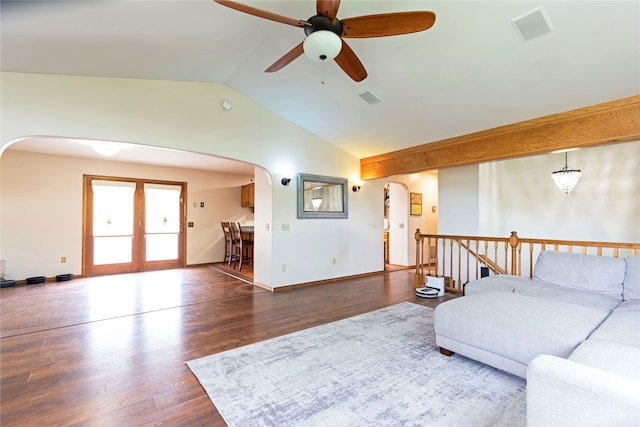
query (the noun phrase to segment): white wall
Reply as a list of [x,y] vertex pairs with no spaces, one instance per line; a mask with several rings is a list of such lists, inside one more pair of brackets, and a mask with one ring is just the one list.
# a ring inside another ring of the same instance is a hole
[[[82,272],[82,226],[83,174],[187,182],[187,221],[195,223],[193,228],[186,228],[186,261],[188,265],[222,261],[224,254],[224,242],[220,222],[224,220],[253,221],[253,215],[250,210],[240,206],[240,185],[247,183],[252,177],[195,170],[154,166],[6,150],[0,158],[1,187],[2,236],[0,251],[7,264],[7,277],[17,280],[43,275],[48,277],[69,273],[77,275]],[[67,263],[60,263],[61,256],[67,257]],[[205,208],[200,208],[200,202],[204,202]]]
[[508,237],[511,231],[517,231],[520,237],[529,238],[623,242],[640,242],[640,140],[573,151],[568,153],[568,166],[582,170],[582,177],[571,194],[566,197],[558,190],[551,178],[551,173],[564,167],[564,153],[559,153],[439,170],[439,233],[444,234]]
[[272,181],[271,177],[267,171],[256,166],[255,173],[254,205],[259,207],[255,210],[254,225],[254,282],[262,284],[268,284],[272,283],[271,253],[273,232],[271,228],[273,223],[272,208],[273,191],[279,191],[279,187],[274,187]]
[[640,141],[577,150],[568,153],[568,163],[570,167],[582,170],[582,176],[572,193],[565,197],[557,188],[551,178],[551,173],[564,167],[564,154],[560,153],[489,163],[480,166],[480,175],[483,182],[481,196],[481,225],[480,234],[507,237],[513,229],[520,237],[621,242],[640,242]]
[[[381,254],[383,242],[380,238],[383,214],[375,184],[364,185],[360,193],[349,193],[349,220],[297,220],[296,215],[296,194],[294,182],[286,189],[279,184],[286,164],[288,171],[349,178],[359,177],[359,160],[333,145],[270,112],[251,100],[223,85],[203,82],[158,81],[12,73],[0,73],[2,87],[0,127],[2,148],[23,137],[38,135],[117,141],[206,153],[244,161],[263,167],[271,176],[271,184],[256,182],[256,186],[271,185],[272,195],[271,214],[266,213],[263,198],[256,207],[256,215],[263,223],[270,217],[271,249],[260,253],[262,260],[255,267],[256,280],[265,285],[273,287],[383,270]],[[234,106],[230,112],[220,109],[221,99],[230,99]],[[282,224],[290,224],[290,231],[282,231]],[[282,263],[287,265],[286,273],[282,271]],[[337,264],[330,263],[333,257],[337,258]]]
[[438,233],[452,235],[467,235],[474,236],[479,235],[480,227],[480,195],[479,190],[480,186],[479,171],[479,165],[464,166],[440,169],[438,173],[438,192],[439,198],[438,221]]

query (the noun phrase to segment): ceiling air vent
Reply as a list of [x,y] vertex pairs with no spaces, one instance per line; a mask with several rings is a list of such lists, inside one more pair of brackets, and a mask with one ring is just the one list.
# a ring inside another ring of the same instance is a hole
[[367,91],[363,93],[358,96],[371,105],[373,105],[381,102],[382,100],[370,91]]
[[513,24],[521,38],[526,41],[552,31],[554,28],[544,7],[540,6],[512,20]]

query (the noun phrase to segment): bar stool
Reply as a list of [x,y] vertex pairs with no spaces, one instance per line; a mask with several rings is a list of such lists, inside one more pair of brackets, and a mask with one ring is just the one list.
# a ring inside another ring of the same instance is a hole
[[230,223],[222,221],[221,224],[223,230],[225,242],[225,253],[223,263],[229,265],[231,264],[232,246],[232,239],[231,234]]
[[235,222],[230,222],[231,238],[231,254],[229,264],[233,263],[233,268],[238,268],[239,272],[242,268],[243,250],[243,240],[241,235],[239,223]]
[[253,264],[254,243],[253,239],[247,237],[248,234],[243,232],[242,227],[238,222],[238,227],[240,231],[240,235],[242,242],[242,259],[248,261],[252,266]]

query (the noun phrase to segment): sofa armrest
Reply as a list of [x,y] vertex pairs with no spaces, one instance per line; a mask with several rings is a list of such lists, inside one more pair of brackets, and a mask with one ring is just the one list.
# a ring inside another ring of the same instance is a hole
[[565,359],[548,355],[541,355],[532,360],[527,369],[527,423],[528,427],[546,426],[640,426],[640,382]]

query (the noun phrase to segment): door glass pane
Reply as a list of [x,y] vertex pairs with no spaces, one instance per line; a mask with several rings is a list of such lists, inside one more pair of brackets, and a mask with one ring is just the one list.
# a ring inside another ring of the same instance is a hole
[[145,195],[146,253],[146,261],[173,260],[178,259],[178,235],[180,231],[180,202],[181,186],[152,184],[144,184]]
[[94,237],[94,265],[100,265],[126,263],[132,263],[132,239],[129,235],[125,237]]
[[147,234],[146,239],[146,261],[174,260],[178,258],[178,234]]
[[98,265],[131,262],[132,258],[132,245],[134,209],[133,205],[134,201],[135,183],[111,181],[103,181],[93,180],[92,184],[93,198],[93,219],[94,255],[93,265]]

